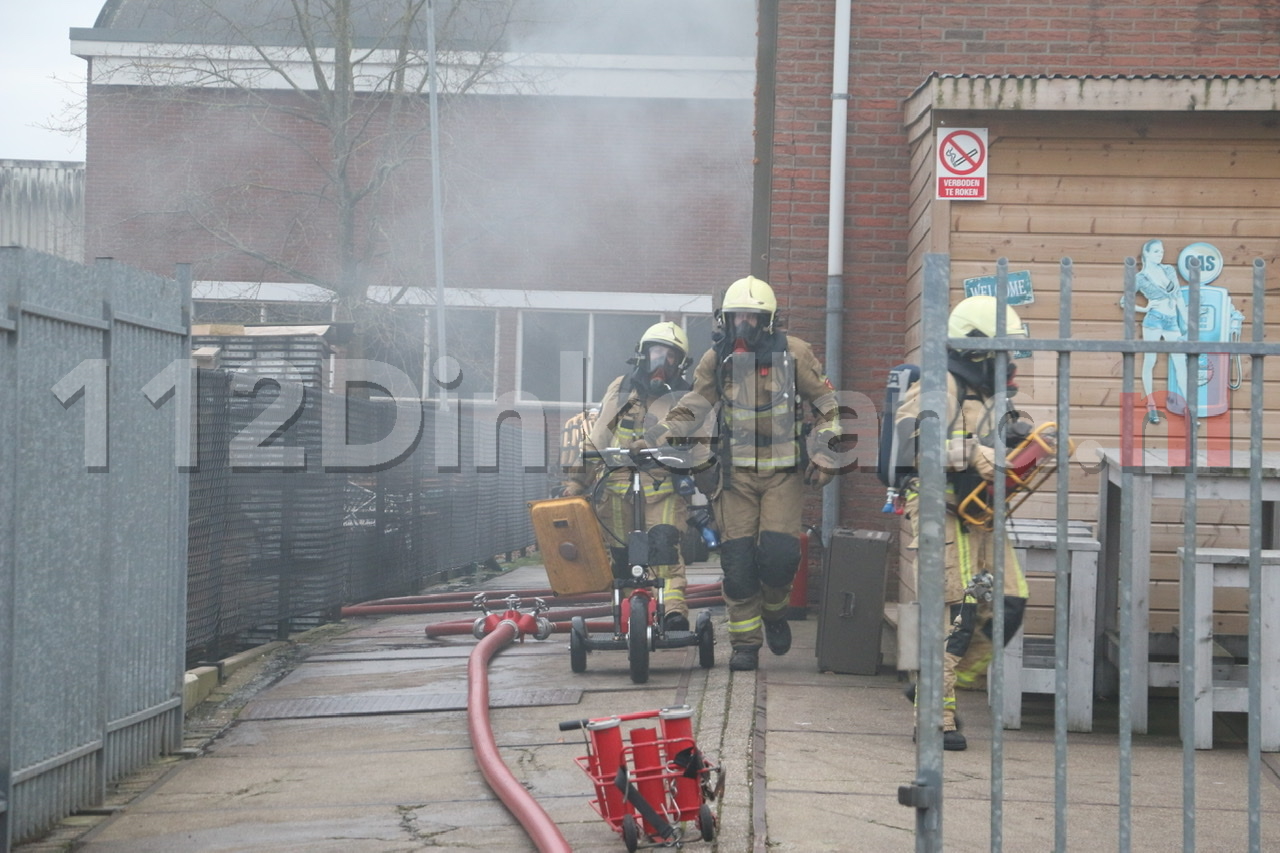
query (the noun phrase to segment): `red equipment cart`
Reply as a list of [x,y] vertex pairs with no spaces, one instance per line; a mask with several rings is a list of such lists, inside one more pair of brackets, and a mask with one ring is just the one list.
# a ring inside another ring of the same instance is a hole
[[[641,847],[682,847],[684,842],[682,824],[693,821],[704,841],[714,840],[717,822],[709,804],[723,792],[723,773],[700,752],[692,736],[692,710],[688,705],[587,720],[562,722],[560,730],[584,729],[589,753],[576,761],[593,781],[596,796],[590,804],[613,830],[620,833],[629,853]],[[622,722],[658,718],[658,727],[635,726],[629,730],[629,743],[624,743]]]

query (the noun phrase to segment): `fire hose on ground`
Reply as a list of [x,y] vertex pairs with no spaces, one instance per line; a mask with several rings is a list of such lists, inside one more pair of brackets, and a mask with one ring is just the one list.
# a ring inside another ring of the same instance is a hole
[[[468,664],[468,728],[476,761],[490,787],[517,819],[541,853],[572,853],[571,848],[559,829],[528,791],[512,774],[500,757],[492,731],[489,714],[488,664],[494,655],[523,634],[516,619],[502,618],[492,632],[482,639],[470,656]],[[528,614],[519,614],[522,622],[532,617]]]
[[[474,592],[452,592],[427,595],[373,600],[341,608],[341,617],[452,612],[473,609]],[[690,599],[689,606],[707,606],[721,603],[719,583],[689,585],[685,593]],[[568,605],[610,602],[611,592],[583,594],[562,599],[557,604]],[[553,596],[554,592],[550,588],[538,589],[501,591],[522,599]],[[570,618],[574,615],[588,615],[584,613],[568,612],[563,618]],[[589,615],[604,615],[598,611]],[[604,613],[610,612],[605,608]]]
[[[551,633],[568,633],[571,629],[571,620],[575,617],[589,618],[612,615],[612,607],[600,607],[548,612],[545,617],[550,624]],[[458,620],[427,625],[425,630],[428,637],[437,637],[470,634],[474,633],[476,624],[474,620]],[[688,599],[686,604],[691,608],[714,606],[722,603],[722,598],[718,595],[714,597],[703,597]],[[586,623],[589,631],[613,631],[614,625],[612,620]]]
[[[506,598],[507,610],[502,613],[488,611],[482,592],[465,602],[467,606],[482,609],[485,615],[473,621],[461,621],[428,626],[428,636],[473,633],[480,641],[468,659],[468,729],[476,762],[488,785],[517,820],[541,853],[572,853],[572,849],[557,826],[501,759],[493,734],[489,711],[488,664],[496,654],[527,633],[540,640],[548,638],[554,630],[569,631],[571,623],[567,621],[556,623],[541,615],[549,610],[542,598],[536,598],[532,612],[520,612],[518,595],[512,594]],[[343,616],[386,614],[384,607],[398,608],[390,612],[441,612],[447,609],[461,609],[464,602],[457,594],[444,593],[442,597],[455,600],[439,601],[436,596],[414,596],[412,603],[389,599],[343,609]],[[690,587],[688,591],[701,596],[687,599],[690,607],[712,605],[723,602],[719,595],[704,596],[719,584],[703,584]],[[612,608],[602,607],[564,612],[560,615],[576,615],[610,613]],[[611,621],[598,624],[593,630],[610,630],[613,626]],[[432,608],[428,610],[398,610],[402,608]],[[578,597],[602,599],[603,595]]]

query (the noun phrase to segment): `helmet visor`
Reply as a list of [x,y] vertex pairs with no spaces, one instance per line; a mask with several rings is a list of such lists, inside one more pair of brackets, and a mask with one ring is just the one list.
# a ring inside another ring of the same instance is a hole
[[647,347],[648,370],[653,372],[666,367],[678,361],[678,354],[674,348],[664,344],[650,343]]

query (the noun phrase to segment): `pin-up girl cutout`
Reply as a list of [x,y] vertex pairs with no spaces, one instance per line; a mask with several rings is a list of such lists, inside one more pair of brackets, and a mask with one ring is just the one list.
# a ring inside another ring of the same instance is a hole
[[[1142,266],[1136,277],[1136,289],[1146,300],[1145,305],[1135,306],[1135,311],[1143,314],[1142,329],[1144,340],[1185,340],[1187,331],[1187,307],[1183,298],[1176,268],[1172,265],[1163,263],[1164,245],[1161,239],[1150,239],[1142,247]],[[1158,354],[1150,352],[1143,355],[1142,380],[1146,401],[1148,421],[1153,424],[1159,423],[1160,417],[1153,393],[1155,363]],[[1178,388],[1186,388],[1185,375],[1185,360],[1180,356],[1175,355],[1168,358],[1168,368]]]

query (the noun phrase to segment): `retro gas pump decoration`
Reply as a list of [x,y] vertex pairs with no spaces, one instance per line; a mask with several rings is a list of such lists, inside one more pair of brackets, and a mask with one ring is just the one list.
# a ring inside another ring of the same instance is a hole
[[[1201,341],[1239,341],[1242,332],[1243,314],[1235,309],[1228,291],[1224,287],[1210,285],[1223,272],[1223,257],[1217,248],[1207,242],[1195,242],[1184,248],[1178,257],[1178,270],[1184,280],[1190,280],[1190,260],[1197,257],[1200,262],[1199,336]],[[1198,356],[1197,375],[1194,379],[1198,390],[1197,416],[1201,418],[1222,414],[1230,408],[1230,391],[1240,387],[1242,376],[1241,356],[1237,354],[1233,358],[1226,353],[1203,353]],[[1171,374],[1169,392],[1169,411],[1180,414],[1186,409],[1181,405],[1189,398],[1182,385],[1175,385]],[[1184,303],[1190,305],[1190,286],[1182,286],[1181,292]],[[1176,412],[1173,408],[1175,401],[1181,406]]]
[[[1223,271],[1223,257],[1215,247],[1205,242],[1192,243],[1181,251],[1176,267],[1164,262],[1164,242],[1158,238],[1147,240],[1142,247],[1142,264],[1136,278],[1136,290],[1146,301],[1134,309],[1142,316],[1142,340],[1187,340],[1190,288],[1178,279],[1189,279],[1191,258],[1199,258],[1201,273],[1199,330],[1201,342],[1239,340],[1243,315],[1235,309],[1225,288],[1210,285]],[[1222,414],[1230,408],[1229,392],[1240,385],[1240,365],[1238,355],[1235,362],[1235,377],[1231,376],[1231,363],[1226,353],[1208,353],[1199,355],[1197,375],[1191,378],[1195,392],[1197,416],[1201,418]],[[1189,391],[1185,358],[1171,355],[1168,359],[1166,409],[1170,414],[1186,414]],[[1154,369],[1158,353],[1144,353],[1142,365],[1142,380],[1147,409],[1147,420],[1153,424],[1160,423],[1158,396],[1154,394]]]

